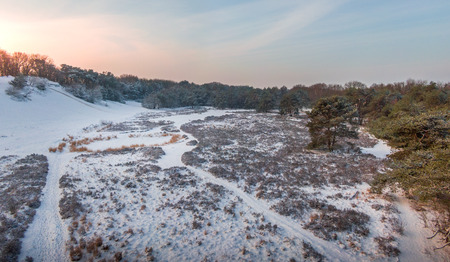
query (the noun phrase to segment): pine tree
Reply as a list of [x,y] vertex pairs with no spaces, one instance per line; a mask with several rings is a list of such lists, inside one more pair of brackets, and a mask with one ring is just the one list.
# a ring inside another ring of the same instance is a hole
[[338,96],[331,97],[320,99],[308,114],[310,120],[307,125],[312,140],[308,147],[315,148],[326,145],[329,151],[332,151],[336,142],[337,137],[342,137],[357,138],[357,133],[352,124],[352,120],[355,116],[355,110],[351,103],[344,97]]

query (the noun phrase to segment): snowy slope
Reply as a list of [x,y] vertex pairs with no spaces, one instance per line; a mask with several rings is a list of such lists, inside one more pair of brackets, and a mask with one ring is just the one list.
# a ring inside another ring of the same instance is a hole
[[85,127],[91,124],[97,124],[103,120],[112,120],[119,121],[138,113],[146,110],[137,103],[131,102],[126,104],[122,104],[114,102],[108,102],[108,106],[90,104],[69,94],[63,90],[61,86],[54,84],[50,86],[44,91],[35,90],[31,96],[31,101],[27,101],[19,102],[14,100],[4,92],[9,86],[8,82],[12,80],[12,77],[0,77],[0,149],[0,155],[20,154],[20,155],[38,152],[47,152],[48,147],[69,133],[74,133],[79,132],[81,128]]
[[41,205],[37,212],[33,222],[26,233],[22,246],[22,254],[30,255],[36,259],[44,261],[45,260],[63,261],[67,260],[67,255],[64,251],[67,238],[66,229],[63,227],[58,208],[60,193],[58,182],[62,174],[62,169],[70,156],[50,155],[47,149],[69,133],[79,133],[83,127],[93,124],[97,124],[101,121],[125,119],[145,110],[137,103],[122,104],[109,101],[108,106],[90,104],[71,95],[64,91],[62,87],[55,83],[50,82],[45,92],[31,87],[32,93],[29,101],[17,101],[6,95],[5,90],[10,87],[8,83],[13,77],[0,77],[0,156],[13,155],[23,156],[34,153],[40,153],[48,156],[50,168],[46,185],[42,192]]

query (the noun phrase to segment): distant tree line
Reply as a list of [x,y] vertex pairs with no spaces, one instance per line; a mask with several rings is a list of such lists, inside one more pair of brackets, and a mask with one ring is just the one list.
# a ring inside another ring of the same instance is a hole
[[270,87],[262,89],[245,86],[235,86],[214,82],[200,85],[186,81],[178,82],[167,80],[139,78],[133,75],[122,75],[118,77],[109,72],[98,73],[90,69],[89,70],[64,64],[58,67],[54,64],[53,60],[46,56],[37,54],[29,54],[17,52],[11,54],[0,48],[0,76],[38,76],[59,83],[68,91],[80,98],[92,103],[102,100],[108,100],[122,102],[129,100],[140,101],[145,108],[158,108],[196,106],[210,106],[220,108],[231,108],[254,109],[260,112],[266,112],[276,109],[280,109],[282,114],[295,115],[300,108],[308,107],[320,97],[335,94],[342,91],[343,87],[336,85],[317,84],[309,87],[299,85],[290,90],[286,87]]

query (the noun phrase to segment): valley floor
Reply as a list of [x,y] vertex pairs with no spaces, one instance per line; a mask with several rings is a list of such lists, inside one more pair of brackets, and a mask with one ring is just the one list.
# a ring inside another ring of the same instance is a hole
[[[433,233],[422,225],[419,214],[410,207],[406,199],[371,194],[369,183],[375,173],[384,169],[382,144],[363,133],[360,140],[344,140],[336,153],[326,153],[304,149],[309,140],[304,118],[283,118],[275,114],[256,114],[251,112],[204,109],[148,110],[132,105],[111,104],[106,108],[102,106],[88,107],[69,95],[62,100],[60,90],[54,87],[58,92],[48,92],[45,97],[57,96],[63,105],[53,105],[65,109],[50,118],[34,101],[20,104],[24,116],[20,122],[15,115],[2,116],[5,124],[0,129],[0,144],[2,148],[0,162],[0,197],[4,198],[10,181],[26,167],[48,164],[48,168],[35,174],[41,179],[46,176],[46,183],[28,184],[26,188],[42,192],[39,205],[33,204],[36,198],[16,199],[25,203],[19,210],[12,210],[10,205],[0,204],[5,231],[15,218],[26,213],[32,219],[21,219],[25,233],[22,238],[19,233],[6,233],[0,237],[2,244],[14,238],[21,241],[20,262],[32,257],[36,261],[102,260],[107,261],[216,261],[255,260],[272,261],[450,261],[448,250],[432,250],[438,245],[437,239],[426,240]],[[9,102],[2,93],[0,100],[17,109],[17,101]],[[29,157],[33,152],[42,156]]]

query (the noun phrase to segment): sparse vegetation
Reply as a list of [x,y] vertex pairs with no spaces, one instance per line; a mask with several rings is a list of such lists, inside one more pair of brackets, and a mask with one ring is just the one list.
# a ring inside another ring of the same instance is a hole
[[45,185],[48,168],[47,158],[42,155],[31,154],[23,158],[15,156],[5,156],[0,158],[0,261],[17,261],[21,248],[21,241],[27,228],[32,221],[37,209],[40,205],[40,197],[42,190]]

